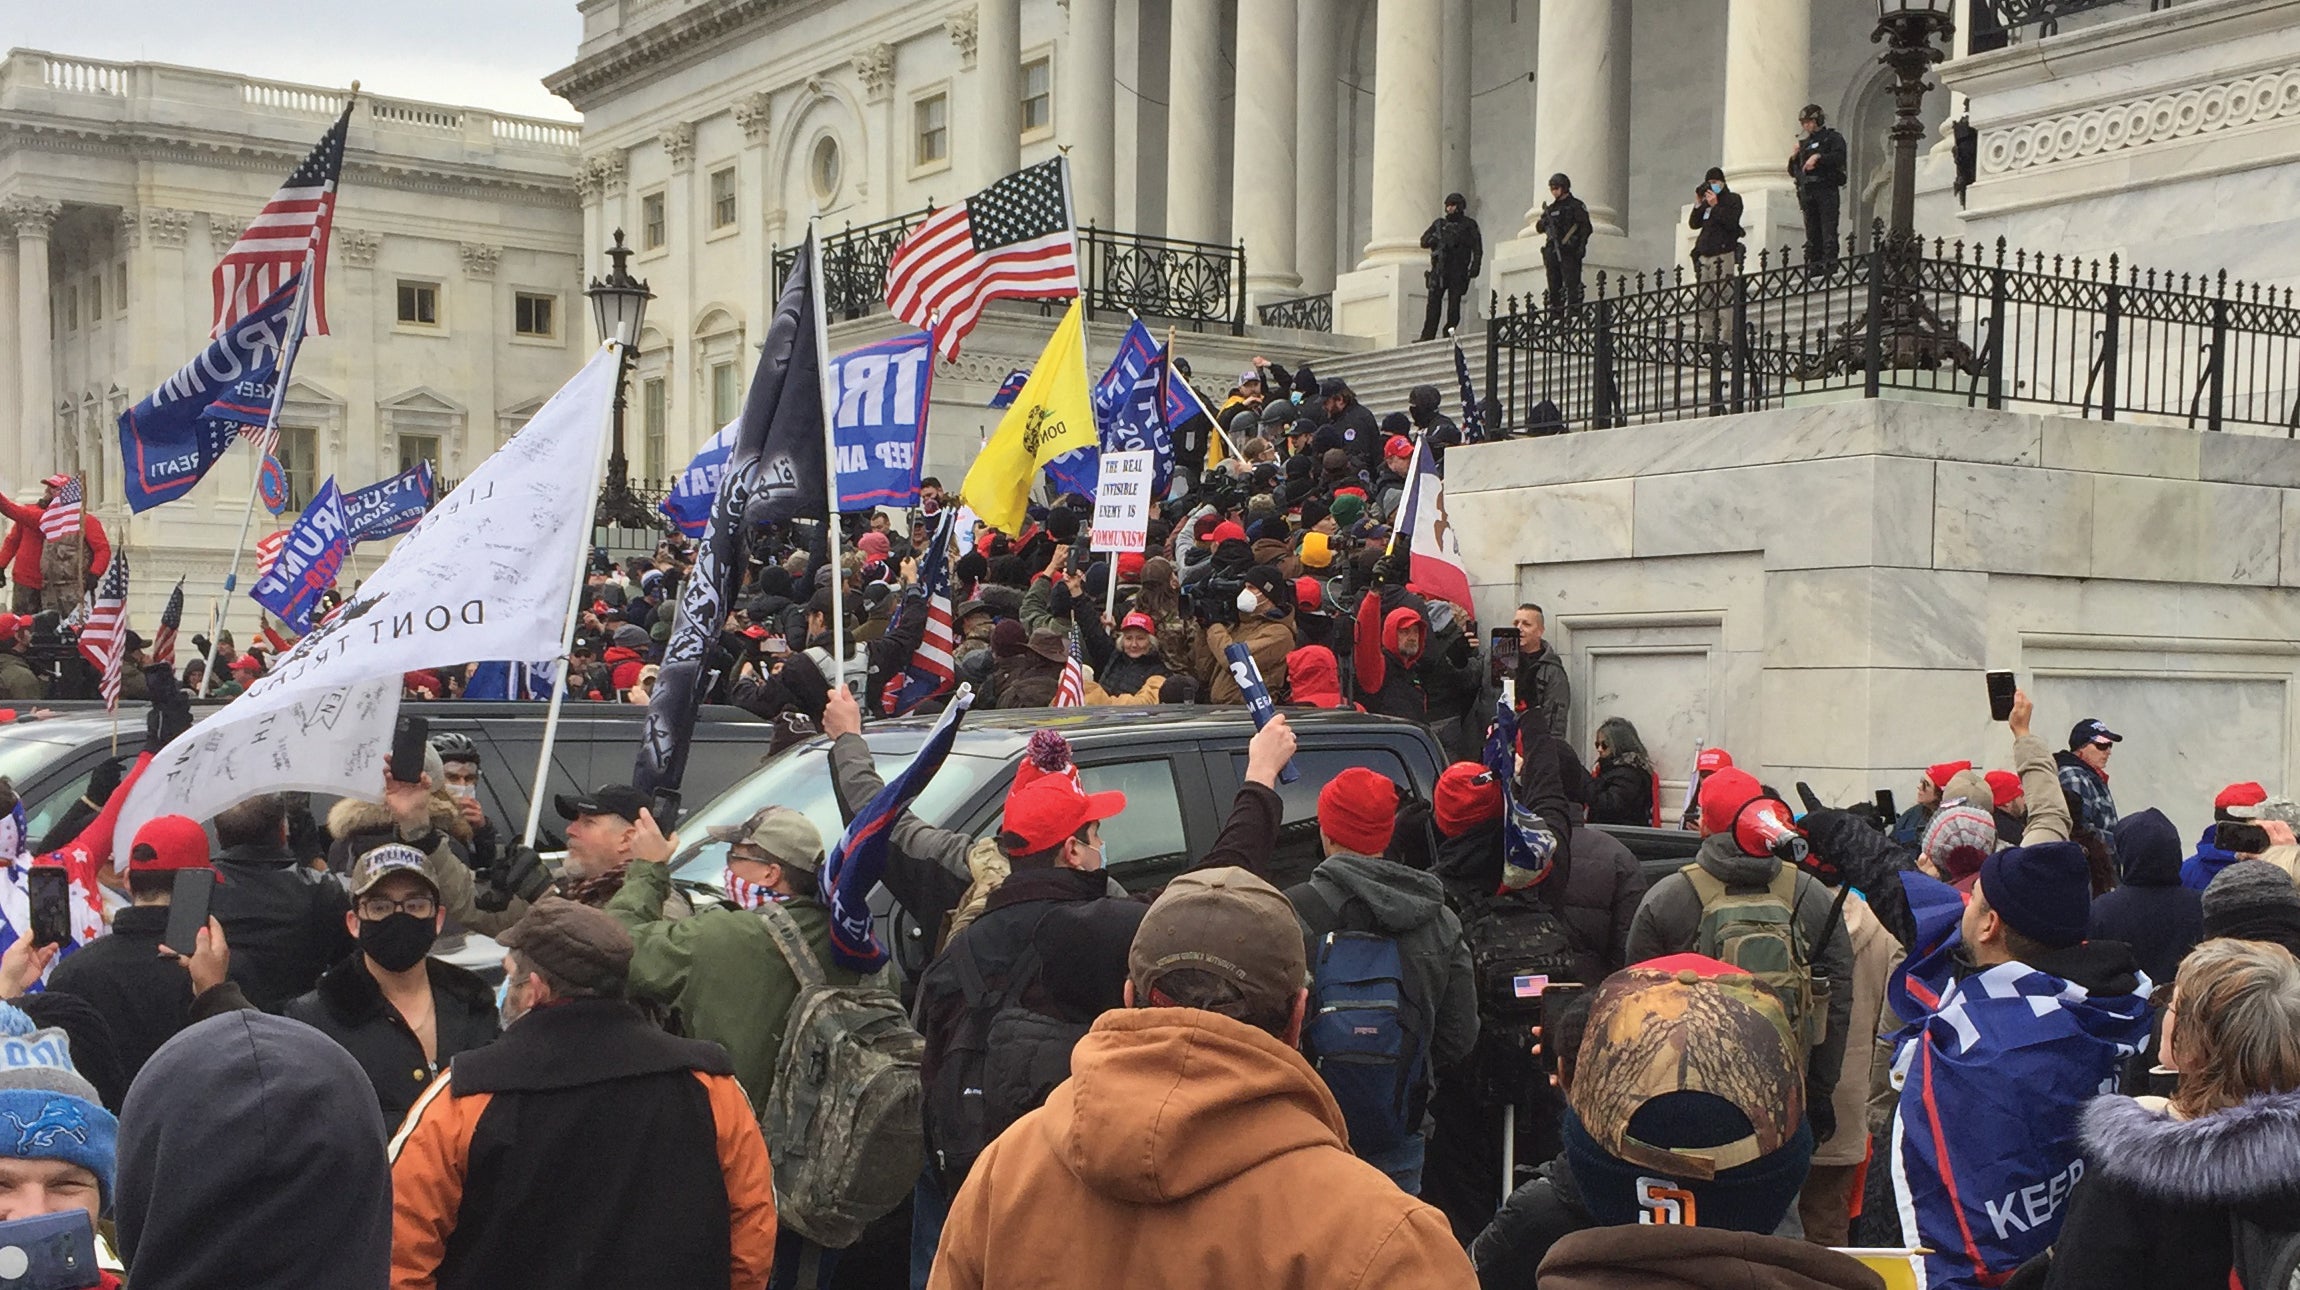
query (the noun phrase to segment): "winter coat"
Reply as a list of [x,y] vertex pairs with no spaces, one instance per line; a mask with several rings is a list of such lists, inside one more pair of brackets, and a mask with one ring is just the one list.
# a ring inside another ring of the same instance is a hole
[[[1841,187],[1846,184],[1848,175],[1848,145],[1843,135],[1833,127],[1821,126],[1800,141],[1788,166],[1788,172],[1797,187]],[[1805,170],[1805,160],[1816,155],[1820,160],[1811,172]]]
[[[604,907],[630,930],[635,945],[627,982],[631,996],[669,1008],[679,1019],[681,1034],[720,1044],[734,1062],[734,1074],[757,1110],[764,1107],[771,1095],[789,1013],[801,986],[759,913],[729,905],[703,909],[684,919],[665,919],[663,909],[672,887],[663,864],[635,860],[627,869],[624,886]],[[826,908],[814,899],[794,898],[781,904],[815,955],[827,985],[858,985],[864,978],[832,962]]]
[[456,1054],[486,1045],[497,1037],[500,1027],[497,1005],[490,984],[473,973],[437,959],[424,960],[433,998],[436,1060],[427,1064],[419,1039],[383,994],[362,955],[355,954],[329,970],[312,991],[287,1004],[285,1015],[321,1030],[350,1053],[369,1077],[386,1123],[396,1126],[437,1074]]
[[1562,738],[1566,733],[1571,703],[1571,685],[1565,668],[1556,650],[1545,640],[1539,653],[1529,657],[1521,653],[1515,675],[1516,706],[1520,713],[1538,712],[1540,720],[1528,723],[1530,727]]
[[2201,893],[2180,885],[2181,847],[2177,827],[2152,807],[2119,820],[2115,828],[2121,885],[2093,899],[2088,930],[2090,938],[2126,942],[2150,981],[2170,986],[2185,955],[2204,937]]
[[1727,188],[1719,192],[1714,206],[1697,198],[1689,212],[1688,227],[1699,231],[1693,253],[1695,259],[1724,254],[1736,254],[1742,249],[1744,200],[1740,195]]
[[193,995],[187,970],[177,960],[158,954],[170,911],[166,905],[134,905],[115,911],[110,931],[57,962],[46,987],[51,992],[80,996],[102,1014],[118,1052],[124,1077],[130,1082],[159,1047],[188,1024]]
[[[315,986],[324,972],[351,953],[354,941],[343,920],[352,905],[343,885],[329,875],[301,865],[286,849],[258,845],[226,848],[214,857],[218,883],[211,896],[211,914],[220,921],[231,951],[229,974],[256,1008],[276,1012]],[[343,798],[330,812],[330,822],[351,818],[363,806],[389,820],[386,808]]]
[[1469,950],[1457,915],[1445,904],[1445,889],[1439,877],[1389,860],[1337,850],[1329,853],[1307,881],[1285,890],[1303,928],[1309,965],[1316,966],[1318,945],[1328,933],[1345,928],[1375,932],[1397,939],[1412,995],[1422,1003],[1430,1023],[1430,1065],[1433,1072],[1459,1065],[1475,1046],[1479,1028],[1475,982]]
[[[1377,420],[1370,409],[1353,399],[1338,412],[1320,423],[1312,438],[1313,451],[1320,454],[1329,449],[1340,448],[1348,455],[1353,472],[1369,472],[1379,460],[1383,441]],[[1353,478],[1348,483],[1362,483],[1363,479]]]
[[1157,647],[1154,635],[1151,649],[1139,658],[1127,655],[1101,623],[1098,612],[1075,614],[1081,646],[1095,673],[1094,680],[1112,698],[1139,695],[1151,680],[1166,676],[1175,670]]
[[1572,822],[1567,847],[1569,858],[1561,913],[1578,953],[1588,958],[1582,980],[1592,986],[1631,961],[1628,949],[1631,926],[1648,887],[1643,868],[1627,846],[1603,831]]
[[0,542],[0,566],[4,566],[7,577],[19,587],[36,590],[42,586],[41,565],[45,539],[39,525],[45,508],[35,504],[19,503],[0,495],[0,514],[12,522],[5,542]]
[[1191,1290],[1215,1285],[1280,1290],[1467,1288],[1475,1278],[1444,1217],[1348,1153],[1342,1114],[1320,1078],[1296,1050],[1246,1023],[1193,1008],[1140,1008],[1104,1014],[1073,1050],[1071,1077],[985,1150],[952,1202],[928,1285],[933,1290],[1028,1285],[1126,1286],[1131,1290]]
[[1341,693],[1338,664],[1332,650],[1322,645],[1305,645],[1290,652],[1286,660],[1288,704],[1321,708],[1342,708],[1346,702]]
[[1420,238],[1420,247],[1431,251],[1431,271],[1442,285],[1465,288],[1481,271],[1483,252],[1482,234],[1478,222],[1463,213],[1448,213],[1433,221]]
[[1617,754],[1601,760],[1591,790],[1589,817],[1591,823],[1654,827],[1658,787],[1657,778],[1649,765],[1632,764]]
[[[1807,944],[1812,947],[1812,975],[1833,982],[1828,1001],[1826,1038],[1812,1051],[1807,1083],[1817,1096],[1826,1096],[1837,1084],[1853,1007],[1854,960],[1849,937],[1841,921],[1823,942],[1823,930],[1829,922],[1835,893],[1809,874],[1800,872],[1794,881],[1793,910]],[[1689,876],[1679,871],[1650,887],[1633,919],[1628,948],[1629,962],[1696,949],[1703,908]],[[1782,863],[1770,855],[1758,857],[1743,854],[1730,831],[1705,836],[1694,861],[1734,894],[1763,888],[1773,881]]]
[[33,669],[24,655],[4,643],[0,643],[0,699],[19,701],[37,700],[47,696],[47,687],[40,675]]
[[1854,972],[1849,986],[1853,1011],[1844,1049],[1844,1062],[1833,1094],[1836,1133],[1814,1145],[1814,1166],[1850,1166],[1862,1163],[1869,1155],[1868,1102],[1891,1060],[1891,1047],[1879,1042],[1880,1031],[1899,1028],[1884,1004],[1890,974],[1903,958],[1901,947],[1875,916],[1865,898],[1855,891],[1846,897],[1842,918],[1853,952]]
[[666,1035],[621,999],[573,998],[531,1011],[491,1046],[460,1055],[411,1112],[392,1145],[392,1287],[455,1290],[524,1285],[590,1290],[643,1286],[764,1287],[777,1235],[767,1153],[751,1106],[718,1045]]
[[2179,875],[2182,887],[2201,893],[2221,871],[2239,858],[2236,854],[2217,845],[2217,822],[2205,828],[2199,836],[2194,852],[2183,862]]
[[1536,217],[1536,226],[1546,239],[1545,249],[1574,258],[1585,254],[1593,227],[1586,204],[1569,191],[1565,196],[1544,204]]
[[[1404,605],[1389,610],[1380,620],[1379,650],[1367,649],[1362,642],[1354,654],[1362,703],[1368,712],[1422,722],[1428,719],[1427,700],[1413,672],[1422,652],[1405,653],[1400,636],[1407,626],[1421,625],[1427,638],[1427,622],[1420,610]],[[1363,617],[1369,613],[1371,606],[1360,606],[1360,635],[1364,635]],[[1368,591],[1369,601],[1376,594]]]
[[2107,776],[2086,764],[2072,752],[2061,752],[2054,756],[2062,788],[2077,801],[2078,812],[2074,823],[2092,829],[2114,855],[2115,845],[2114,826],[2119,817]]
[[2086,1169],[2076,1185],[2045,1284],[2052,1290],[2225,1290],[2235,1284],[2231,1277],[2233,1220],[2241,1219],[2275,1233],[2300,1229],[2300,1090],[2257,1095],[2238,1106],[2184,1121],[2121,1095],[2102,1095],[2085,1108],[2081,1129]]
[[1579,1186],[1563,1154],[1538,1167],[1533,1178],[1515,1188],[1468,1248],[1482,1290],[1528,1290],[1536,1285],[1536,1271],[1551,1248],[1567,1235],[1599,1225],[1582,1200]]
[[1052,707],[1065,665],[1027,650],[993,664],[991,678],[995,698],[990,706],[999,709]]
[[1797,1239],[1714,1228],[1667,1224],[1592,1228],[1563,1237],[1542,1262],[1537,1278],[1541,1290],[1752,1290],[1883,1290],[1884,1279],[1849,1255]]
[[1276,694],[1287,684],[1287,658],[1299,644],[1291,609],[1271,618],[1266,610],[1242,616],[1235,625],[1208,624],[1202,629],[1196,671],[1206,687],[1207,701],[1214,704],[1242,704],[1245,698],[1231,673],[1226,655],[1227,646],[1233,643],[1246,644],[1262,677],[1265,688]]

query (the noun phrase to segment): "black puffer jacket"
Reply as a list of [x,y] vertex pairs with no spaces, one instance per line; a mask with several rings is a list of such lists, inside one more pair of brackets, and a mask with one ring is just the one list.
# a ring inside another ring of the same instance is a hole
[[1655,786],[1653,773],[1649,767],[1632,763],[1617,755],[1601,761],[1591,789],[1589,816],[1591,823],[1652,826]]
[[1543,1258],[1557,1241],[1572,1233],[1599,1225],[1584,1204],[1569,1164],[1562,1155],[1539,1167],[1534,1178],[1514,1189],[1483,1231],[1472,1242],[1469,1252],[1483,1290],[1521,1290],[1538,1285],[1536,1273]]

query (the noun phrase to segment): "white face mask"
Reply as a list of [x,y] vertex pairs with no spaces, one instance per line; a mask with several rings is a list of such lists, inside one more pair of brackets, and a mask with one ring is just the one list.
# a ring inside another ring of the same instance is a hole
[[1241,589],[1236,599],[1237,610],[1242,614],[1250,614],[1256,611],[1258,604],[1258,600],[1254,591],[1250,589]]
[[476,800],[476,785],[449,782],[444,787],[448,794],[459,799]]

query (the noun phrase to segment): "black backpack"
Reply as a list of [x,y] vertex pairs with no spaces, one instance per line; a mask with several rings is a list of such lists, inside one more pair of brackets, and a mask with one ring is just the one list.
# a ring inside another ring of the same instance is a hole
[[1456,908],[1470,952],[1480,1020],[1478,1075],[1484,1099],[1493,1104],[1521,1101],[1545,1076],[1530,1050],[1529,1028],[1541,1022],[1542,992],[1550,982],[1579,982],[1580,962],[1563,919],[1545,903],[1537,888],[1459,900]]
[[2232,1283],[2244,1290],[2300,1290],[2300,1231],[2267,1228],[2239,1216],[2232,1219]]
[[1016,1119],[1038,1106],[1069,1073],[1070,1052],[1090,1027],[1033,1011],[1021,1002],[1042,973],[1035,924],[1010,969],[995,982],[985,974],[968,937],[955,937],[946,950],[961,991],[964,1012],[925,1090],[928,1158],[949,1195],[954,1195],[976,1159]]

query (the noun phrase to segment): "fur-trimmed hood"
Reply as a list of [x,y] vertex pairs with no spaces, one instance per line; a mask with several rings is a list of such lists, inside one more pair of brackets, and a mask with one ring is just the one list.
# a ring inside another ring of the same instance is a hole
[[[329,835],[338,842],[355,834],[393,831],[394,820],[387,805],[344,797],[330,807],[326,822]],[[432,827],[458,841],[468,843],[473,837],[471,827],[464,821],[454,797],[434,790],[430,795],[430,814]]]
[[2264,1208],[2280,1211],[2287,1219],[2300,1202],[2300,1091],[2258,1095],[2233,1108],[2191,1120],[2179,1120],[2119,1094],[2095,1098],[2083,1112],[2081,1136],[2087,1164],[2105,1176],[2135,1188],[2153,1202],[2188,1207]]

